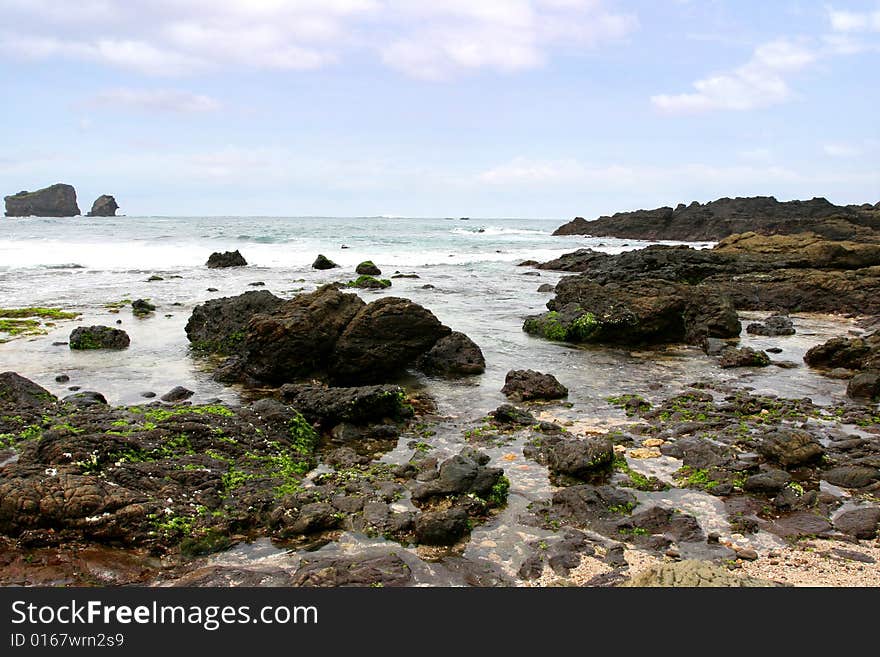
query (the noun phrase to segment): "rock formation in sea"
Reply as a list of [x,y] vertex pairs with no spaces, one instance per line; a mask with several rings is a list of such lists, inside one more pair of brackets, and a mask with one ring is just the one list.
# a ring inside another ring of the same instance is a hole
[[5,197],[6,210],[5,214],[9,217],[31,216],[50,217],[70,217],[80,215],[80,210],[77,204],[75,188],[69,184],[59,183],[31,192],[21,191],[16,194]]
[[102,195],[97,198],[87,216],[94,217],[109,217],[116,216],[116,211],[120,208],[112,195]]
[[837,206],[822,198],[814,198],[808,201],[778,201],[773,197],[749,197],[745,198],[723,198],[704,204],[694,201],[690,205],[680,204],[675,208],[669,207],[618,213],[591,221],[578,217],[557,229],[553,235],[586,235],[651,240],[716,241],[733,234],[752,231],[764,234],[791,233],[810,231],[831,239],[855,239],[880,229],[880,214],[872,206]]
[[247,262],[239,251],[235,251],[219,252],[215,252],[210,255],[206,265],[209,268],[221,268],[246,266]]
[[341,292],[337,285],[330,284],[280,304],[267,292],[250,292],[235,298],[211,301],[195,308],[186,330],[192,343],[207,350],[235,355],[218,373],[226,381],[237,377],[278,384],[310,378],[319,378],[338,384],[381,383],[410,367],[424,366],[430,372],[459,375],[482,372],[485,366],[479,347],[462,334],[455,334],[428,309],[404,298],[386,297],[367,304],[358,295]]

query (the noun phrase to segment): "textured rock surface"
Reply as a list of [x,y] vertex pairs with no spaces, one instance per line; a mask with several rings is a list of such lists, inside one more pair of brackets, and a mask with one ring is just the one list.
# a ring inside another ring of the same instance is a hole
[[71,185],[60,183],[32,192],[24,191],[5,197],[6,215],[10,217],[17,216],[68,217],[80,215],[80,211],[77,203],[75,190]]
[[549,400],[564,398],[568,395],[568,389],[563,385],[551,374],[542,373],[532,370],[511,370],[506,374],[505,383],[501,392],[509,398],[516,401]]
[[283,300],[266,290],[246,292],[237,296],[209,300],[195,307],[185,327],[187,338],[195,349],[229,355],[240,351],[244,340],[244,331],[249,321],[257,314],[272,312],[282,304]]
[[691,560],[686,560],[677,563],[657,564],[635,575],[620,586],[627,587],[770,587],[777,585],[771,581],[742,576],[737,574],[722,566],[707,562]]
[[127,348],[130,343],[130,338],[124,330],[105,326],[96,325],[87,327],[78,327],[71,332],[69,339],[69,348],[75,350],[110,349],[118,350]]

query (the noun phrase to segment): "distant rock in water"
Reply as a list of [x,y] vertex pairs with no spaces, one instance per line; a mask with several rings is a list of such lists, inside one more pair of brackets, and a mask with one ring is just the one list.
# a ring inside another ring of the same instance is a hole
[[578,217],[557,229],[553,235],[586,235],[651,240],[716,241],[733,234],[752,231],[767,234],[811,231],[831,239],[853,239],[861,235],[880,230],[880,217],[876,211],[837,206],[820,197],[807,201],[780,202],[773,197],[749,197],[745,198],[723,198],[704,204],[694,202],[689,205],[680,204],[675,208],[667,207],[618,213],[591,221]]
[[21,191],[14,195],[5,197],[6,210],[5,214],[9,217],[28,216],[53,217],[68,217],[80,215],[80,210],[77,204],[76,193],[74,187],[67,184],[59,183],[33,192]]
[[312,264],[312,268],[319,270],[325,270],[339,267],[340,266],[322,254],[319,254],[316,259]]
[[94,217],[109,217],[116,216],[115,212],[120,208],[112,195],[103,195],[94,201],[91,211],[90,211],[87,216]]
[[69,341],[70,349],[77,350],[110,349],[118,350],[127,348],[131,342],[127,333],[123,330],[105,326],[96,325],[87,327],[78,327],[70,334]]
[[220,252],[212,253],[205,265],[210,268],[221,268],[246,266],[247,262],[238,250],[220,253]]

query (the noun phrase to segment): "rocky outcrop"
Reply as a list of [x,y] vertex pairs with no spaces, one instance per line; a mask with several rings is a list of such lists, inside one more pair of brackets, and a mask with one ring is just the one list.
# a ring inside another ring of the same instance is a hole
[[821,197],[806,201],[779,202],[774,197],[751,197],[747,198],[724,198],[704,204],[694,202],[689,205],[680,204],[675,208],[669,207],[618,213],[589,221],[579,217],[557,229],[553,235],[588,235],[650,240],[716,241],[733,234],[751,231],[768,234],[812,231],[831,239],[852,239],[872,234],[873,230],[880,229],[880,217],[873,211],[836,206]]
[[396,386],[329,387],[312,384],[286,384],[280,388],[281,397],[285,403],[299,411],[309,421],[329,428],[342,422],[358,425],[365,425],[371,423],[381,423],[388,420],[399,420],[412,414],[404,403],[405,395],[402,389]]
[[[658,280],[691,286],[701,285],[712,295],[729,298],[738,310],[771,310],[794,312],[847,312],[880,314],[880,244],[828,240],[813,234],[761,236],[750,233],[728,237],[712,249],[696,249],[684,246],[654,246],[615,255],[579,250],[538,266],[544,268],[581,273],[576,279],[603,285]],[[573,285],[564,278],[556,288]]]
[[114,197],[110,195],[102,195],[95,200],[87,216],[94,217],[111,217],[116,216],[116,212],[119,208],[119,207]]
[[272,312],[283,303],[282,299],[265,290],[250,291],[235,297],[228,297],[210,300],[195,307],[185,327],[187,337],[194,349],[226,355],[238,353],[243,345],[245,328],[250,320],[257,314]]
[[247,262],[239,251],[235,251],[219,252],[215,252],[210,255],[206,265],[209,268],[222,268],[246,266]]
[[124,330],[105,326],[95,325],[97,326],[78,327],[72,331],[69,337],[69,348],[73,350],[91,350],[104,349],[119,350],[127,348],[130,344],[130,338]]
[[80,215],[80,210],[77,204],[75,188],[67,184],[59,183],[33,192],[21,191],[14,195],[5,197],[6,210],[5,214],[9,217],[31,216],[50,217],[68,217]]

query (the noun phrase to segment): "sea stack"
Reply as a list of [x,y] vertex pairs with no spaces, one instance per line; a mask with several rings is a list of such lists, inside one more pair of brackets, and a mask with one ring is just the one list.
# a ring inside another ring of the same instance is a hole
[[76,193],[74,187],[68,184],[59,183],[33,192],[21,191],[14,195],[5,197],[6,216],[11,217],[33,216],[46,217],[70,217],[80,215],[80,210],[77,204]]
[[93,204],[91,211],[89,211],[87,216],[92,217],[111,217],[116,216],[116,211],[120,208],[112,195],[100,195]]

